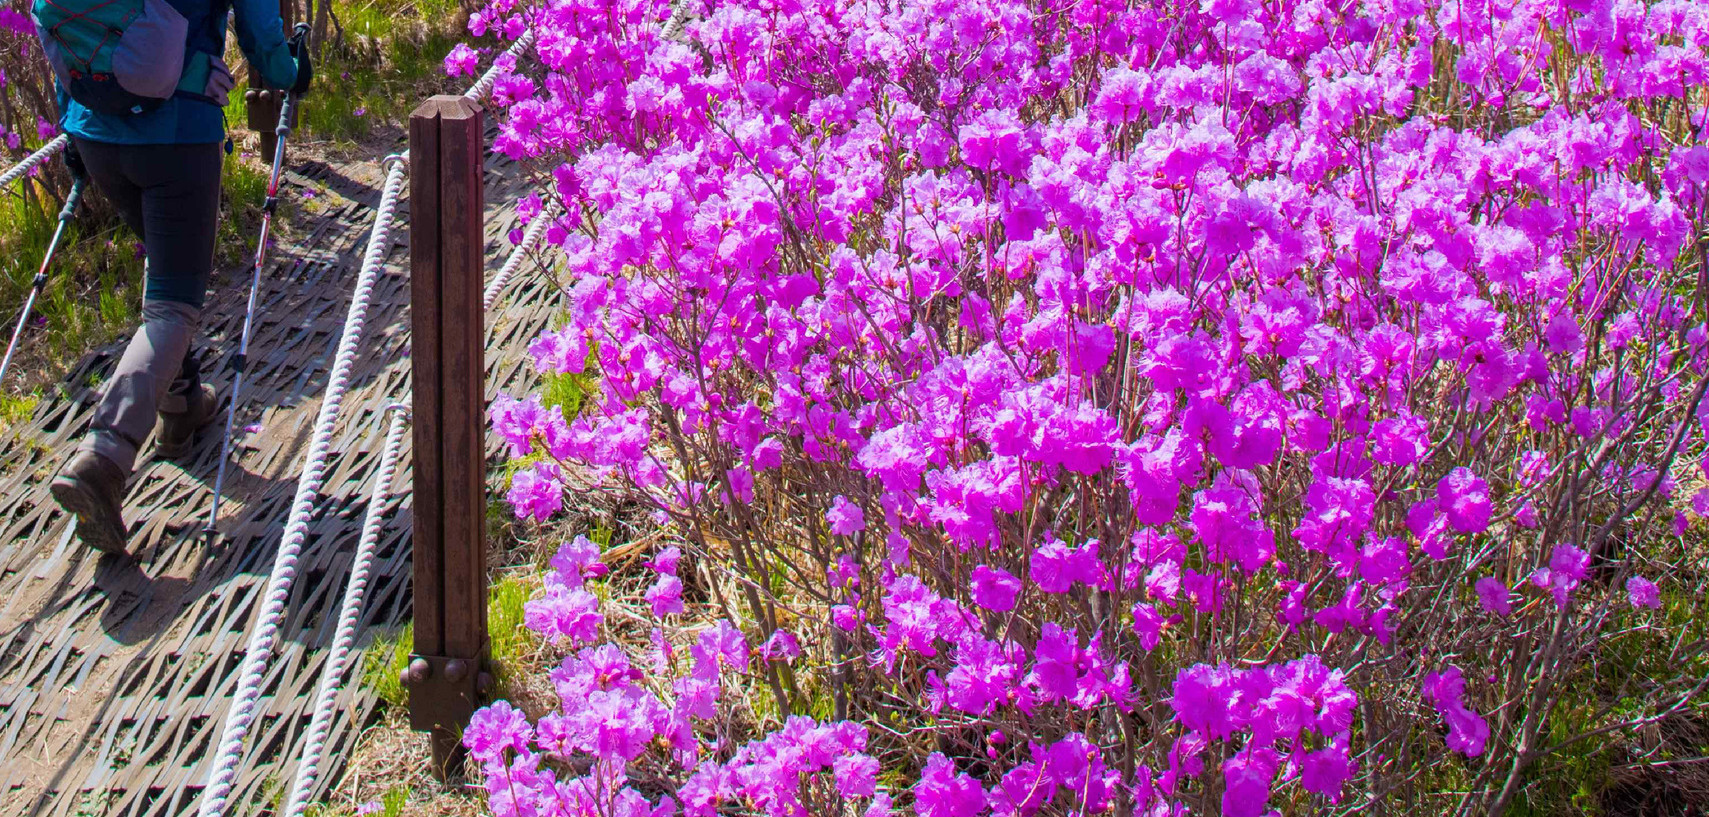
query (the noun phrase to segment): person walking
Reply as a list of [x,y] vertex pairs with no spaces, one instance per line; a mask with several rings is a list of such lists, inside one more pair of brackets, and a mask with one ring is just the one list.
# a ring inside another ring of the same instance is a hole
[[75,174],[85,174],[141,239],[146,252],[142,320],[99,399],[89,430],[50,486],[56,502],[77,518],[77,535],[86,546],[108,553],[125,553],[127,530],[121,511],[124,489],[148,432],[157,425],[155,456],[176,460],[191,452],[196,432],[214,418],[219,404],[212,387],[202,382],[191,346],[200,323],[215,250],[223,153],[229,151],[223,109],[236,83],[223,59],[230,16],[241,51],[266,85],[302,95],[313,78],[302,35],[287,41],[276,0],[33,0],[32,13],[45,52],[55,72],[62,129],[72,137],[65,158]]

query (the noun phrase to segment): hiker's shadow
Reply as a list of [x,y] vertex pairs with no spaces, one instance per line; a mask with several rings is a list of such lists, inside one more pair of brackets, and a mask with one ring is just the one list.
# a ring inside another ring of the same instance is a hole
[[[120,644],[129,645],[150,639],[195,598],[189,592],[208,577],[208,566],[221,563],[229,547],[223,537],[204,534],[206,508],[212,477],[197,480],[207,485],[202,500],[168,510],[159,509],[139,515],[134,509],[139,489],[147,490],[162,470],[177,468],[173,464],[144,462],[126,498],[127,550],[126,554],[103,554],[86,548],[76,541],[73,521],[68,516],[56,528],[60,563],[51,585],[31,616],[0,634],[0,642],[25,643],[42,624],[99,596],[104,597],[100,614],[101,630]],[[291,481],[254,474],[235,463],[229,466],[224,493],[225,508],[239,508],[248,497],[278,494]],[[86,586],[78,578],[91,560],[95,566]],[[217,458],[218,439],[202,440],[200,447],[213,446]]]
[[100,555],[92,586],[107,597],[102,611],[101,624],[103,631],[120,644],[131,645],[146,640],[160,631],[160,622],[170,621],[172,614],[182,606],[181,600],[193,581],[187,578],[174,576],[150,576],[139,561],[126,556]]
[[[352,259],[341,257],[307,264],[281,259],[286,268],[264,277],[244,385],[233,424],[224,480],[218,480],[227,403],[231,398],[235,368],[228,364],[240,338],[243,316],[241,292],[213,291],[198,349],[200,371],[222,400],[220,409],[184,463],[151,460],[148,440],[126,492],[123,511],[128,525],[128,558],[101,558],[93,585],[78,587],[84,559],[74,557],[51,569],[63,573],[34,608],[27,621],[0,624],[0,644],[32,640],[47,621],[88,602],[91,591],[106,596],[99,617],[103,631],[121,644],[136,644],[175,624],[199,600],[243,575],[267,575],[282,534],[343,327],[344,302],[323,292],[347,293]],[[356,359],[347,387],[354,396],[401,363],[407,327],[408,279],[397,271],[381,275],[362,345],[368,353]],[[60,439],[75,439],[85,432],[100,389],[123,350],[124,340],[87,355],[65,378],[60,397],[81,403]],[[216,480],[220,482],[220,507],[212,536],[206,533]],[[364,406],[346,405],[341,430],[360,420]],[[65,516],[51,528],[58,534],[73,522]],[[366,232],[345,237],[363,247]],[[392,264],[403,251],[394,243]],[[66,447],[54,456],[70,456]]]
[[[310,446],[319,399],[294,406],[264,406],[240,411],[225,460],[225,477],[220,481],[222,412],[185,463],[156,462],[139,471],[125,502],[131,542],[128,557],[100,563],[96,585],[108,596],[100,624],[111,638],[127,645],[145,641],[180,619],[190,606],[244,575],[267,576],[282,538],[296,492],[301,466]],[[215,482],[220,484],[218,515],[210,522]],[[245,420],[262,419],[263,414],[271,427],[260,429]],[[284,408],[290,411],[267,414],[261,409]],[[366,372],[359,383],[374,375]],[[357,414],[353,405],[345,413]]]

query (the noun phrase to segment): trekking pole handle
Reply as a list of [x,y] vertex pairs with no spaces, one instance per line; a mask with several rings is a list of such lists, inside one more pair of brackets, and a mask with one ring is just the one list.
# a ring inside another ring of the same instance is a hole
[[[298,93],[288,88],[285,92],[276,134],[280,138],[287,136],[296,125]],[[306,47],[311,26],[305,22],[299,22],[294,26],[288,44],[291,54],[298,59],[306,59]]]
[[275,134],[282,139],[289,136],[296,124],[298,99],[296,94],[289,92],[285,92],[278,123]]
[[68,194],[59,216],[60,221],[70,221],[86,187],[86,179],[76,179]]

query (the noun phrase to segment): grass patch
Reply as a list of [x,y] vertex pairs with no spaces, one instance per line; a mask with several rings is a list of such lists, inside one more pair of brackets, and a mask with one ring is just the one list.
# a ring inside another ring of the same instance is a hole
[[[316,88],[301,109],[298,126],[307,138],[349,143],[360,141],[379,127],[401,123],[422,100],[449,87],[450,83],[443,72],[443,58],[465,34],[457,25],[462,18],[456,0],[334,0],[332,7],[338,26],[329,25],[321,57],[315,66]],[[246,122],[246,111],[240,94],[233,95],[226,108],[227,121]],[[234,45],[228,48],[238,60]]]
[[[1548,715],[1542,742],[1550,746],[1605,726],[1657,715],[1655,702],[1645,700],[1649,680],[1672,677],[1699,678],[1709,675],[1709,655],[1699,652],[1686,655],[1684,666],[1676,665],[1669,634],[1694,642],[1709,637],[1709,623],[1700,616],[1701,602],[1695,595],[1669,582],[1662,589],[1663,608],[1655,613],[1622,609],[1607,629],[1627,632],[1621,637],[1602,640],[1597,649],[1597,660],[1587,665],[1555,701]],[[1541,817],[1559,815],[1611,816],[1606,799],[1616,766],[1635,760],[1643,754],[1636,734],[1620,729],[1574,744],[1541,759],[1525,773],[1525,783],[1508,810],[1516,817]],[[1709,744],[1691,741],[1681,745],[1670,740],[1654,748],[1654,760],[1676,760],[1709,754]],[[1674,731],[1670,726],[1709,716],[1709,703],[1699,699],[1688,704],[1660,727],[1657,735]],[[1639,626],[1653,617],[1660,628],[1646,631]]]
[[[409,786],[395,785],[386,790],[378,800],[379,810],[367,813],[383,817],[401,817],[411,793]],[[357,813],[350,808],[325,804],[314,804],[309,806],[305,813],[309,817],[352,817]]]
[[[528,659],[536,645],[536,639],[524,625],[524,607],[538,585],[534,577],[508,576],[489,586],[488,620],[490,656],[494,684],[490,698],[505,698],[523,671],[533,669]],[[396,633],[378,636],[363,654],[361,684],[373,690],[388,706],[407,707],[408,694],[400,679],[401,674],[407,669],[413,647],[413,622]]]
[[489,586],[488,625],[490,653],[489,658],[494,685],[488,696],[494,700],[513,697],[516,682],[532,668],[529,656],[534,650],[536,639],[524,625],[525,605],[532,595],[537,584],[532,577],[518,576],[507,576]]
[[[543,406],[560,406],[566,421],[572,420],[578,416],[594,383],[594,377],[589,374],[560,374],[542,373],[540,393]],[[594,370],[590,366],[588,371]]]
[[75,817],[100,817],[107,814],[114,800],[118,799],[119,794],[111,790],[89,790],[81,793],[78,798],[77,808],[74,813]]
[[[94,189],[68,227],[48,271],[48,278],[35,303],[6,385],[0,383],[0,429],[27,418],[42,387],[58,378],[63,370],[92,348],[120,338],[131,330],[139,316],[144,279],[140,240],[119,219]],[[57,223],[58,205],[37,183],[25,191],[19,188],[0,195],[0,305],[5,311],[6,339],[26,299]],[[244,264],[252,251],[268,180],[266,170],[235,155],[227,155],[222,166],[222,199],[216,247],[216,268]]]
[[[32,417],[42,398],[39,389],[21,394],[10,394],[0,391],[0,445],[10,445],[17,441],[25,423]],[[24,441],[28,446],[43,447],[40,441],[32,438]]]
[[[66,229],[28,320],[4,390],[10,395],[35,391],[84,350],[113,338],[128,327],[139,310],[142,263],[135,250],[135,239],[119,227],[92,201],[93,193]],[[28,298],[57,224],[59,204],[39,183],[28,183],[28,188],[17,188],[0,195],[0,306],[4,307],[5,336],[0,343],[8,342],[17,316]],[[0,414],[12,421],[18,406],[7,406]]]
[[361,684],[373,690],[387,704],[394,707],[403,707],[407,705],[407,691],[403,685],[400,676],[408,666],[413,648],[413,623],[406,623],[402,629],[394,634],[383,634],[377,637],[364,653],[362,667]]
[[232,267],[246,265],[252,261],[264,204],[270,168],[260,162],[247,159],[235,151],[225,156],[222,168],[222,217],[219,224],[216,245],[216,267]]
[[274,774],[266,777],[255,797],[255,802],[269,813],[278,813],[283,804],[283,800],[286,794],[285,786],[278,775]]
[[40,394],[35,392],[19,395],[8,395],[0,394],[0,430],[22,422],[32,416],[40,401]]
[[399,785],[389,788],[381,798],[381,809],[379,813],[385,817],[400,817],[407,802],[410,792],[407,787]]

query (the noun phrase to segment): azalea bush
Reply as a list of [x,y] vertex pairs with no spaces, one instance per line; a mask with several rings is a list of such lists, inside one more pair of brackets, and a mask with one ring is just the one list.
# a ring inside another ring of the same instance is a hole
[[499,1],[470,20],[482,48],[454,51],[446,69],[462,74],[530,28],[537,39],[497,80],[498,149],[537,170],[543,191],[519,204],[562,254],[568,315],[530,347],[541,372],[596,383],[579,413],[527,394],[495,401],[490,422],[515,455],[507,496],[519,516],[546,521],[591,489],[642,502],[682,541],[638,573],[607,573],[598,547],[578,539],[555,558],[527,623],[569,656],[550,677],[560,701],[533,719],[503,701],[481,712],[465,735],[498,815],[1138,814],[1507,811],[1549,770],[1706,709],[1705,558],[1699,529],[1706,407],[1709,9],[1695,2],[1309,2],[718,2]]
[[5,145],[0,155],[8,158],[7,167],[42,142],[57,135],[58,109],[51,72],[36,36],[36,30],[26,8],[0,8],[0,144]]

